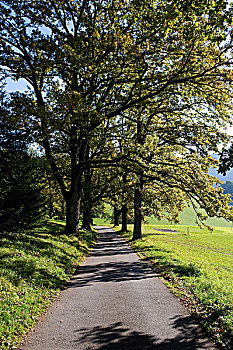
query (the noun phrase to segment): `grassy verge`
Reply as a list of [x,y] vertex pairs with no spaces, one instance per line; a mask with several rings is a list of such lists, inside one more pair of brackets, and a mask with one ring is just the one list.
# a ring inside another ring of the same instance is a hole
[[16,349],[22,338],[30,328],[34,325],[50,303],[55,298],[66,283],[78,264],[82,261],[89,251],[90,246],[94,244],[96,238],[95,233],[81,231],[81,239],[71,236],[62,235],[63,223],[56,221],[50,221],[47,225],[36,230],[22,234],[6,233],[0,235],[0,349]]
[[143,239],[135,242],[131,242],[132,232],[127,232],[123,234],[129,241],[132,246],[138,251],[141,256],[150,260],[154,268],[162,277],[167,285],[199,319],[204,327],[212,334],[217,342],[225,349],[232,349],[233,337],[233,272],[232,268],[233,264],[233,232],[228,228],[215,228],[213,234],[206,230],[201,230],[197,227],[189,227],[189,233],[187,233],[187,227],[179,225],[159,226],[152,226],[146,225],[143,230]]

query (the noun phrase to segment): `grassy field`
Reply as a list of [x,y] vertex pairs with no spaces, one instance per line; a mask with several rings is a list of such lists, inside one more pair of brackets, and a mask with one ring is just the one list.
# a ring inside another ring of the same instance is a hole
[[[186,207],[184,211],[180,214],[181,225],[191,226],[195,226],[196,224],[196,214],[192,207]],[[214,227],[226,227],[231,228],[233,227],[232,222],[226,221],[225,219],[219,218],[208,218],[206,222],[206,224]],[[153,217],[147,217],[146,220],[148,224],[153,225],[171,225],[170,222],[164,219],[163,220],[159,220]],[[112,220],[108,219],[106,220],[102,218],[95,218],[94,220],[94,224],[97,225],[111,225],[112,221]],[[109,217],[112,215],[112,209],[109,204],[106,207],[106,211]]]
[[[137,250],[142,257],[150,260],[154,268],[163,279],[166,284],[183,302],[190,310],[191,312],[196,314],[203,325],[215,338],[222,347],[226,349],[232,349],[233,337],[233,268],[233,233],[231,228],[223,227],[215,227],[213,233],[207,230],[201,230],[198,226],[184,225],[143,225],[143,239],[135,242],[131,241],[132,236],[131,232],[124,233],[124,237],[129,240],[130,244]],[[132,224],[128,227],[132,230]]]
[[22,338],[31,327],[36,323],[43,312],[64,286],[74,271],[76,265],[82,261],[89,251],[90,246],[94,244],[96,238],[94,233],[86,232],[81,232],[81,239],[79,240],[72,236],[69,237],[62,234],[63,222],[51,221],[46,225],[39,229],[21,234],[5,233],[0,235],[0,350],[16,349]]
[[[192,207],[186,207],[184,211],[180,214],[181,225],[194,226],[196,225],[196,214]],[[231,228],[232,226],[232,222],[226,221],[225,219],[221,218],[209,218],[206,220],[206,224],[215,227],[226,227]],[[151,225],[171,225],[168,220],[163,220],[159,221],[158,219],[151,217],[152,218],[147,218],[148,223]]]

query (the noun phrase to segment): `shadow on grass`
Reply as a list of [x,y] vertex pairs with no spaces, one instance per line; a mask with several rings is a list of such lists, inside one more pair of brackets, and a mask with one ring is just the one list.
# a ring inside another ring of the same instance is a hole
[[[34,236],[24,235],[16,238],[11,236],[8,237],[8,242],[2,242],[2,246],[5,248],[8,248],[16,250],[17,249],[27,254],[35,255],[39,252],[43,257],[52,258],[58,263],[61,259],[58,253],[59,251],[65,256],[62,259],[66,256],[71,257],[76,257],[75,253],[68,253],[65,247],[63,248],[62,246],[58,247],[56,246],[57,241],[53,242],[46,241],[46,238],[42,238]],[[87,248],[84,246],[77,246],[81,251],[86,252]],[[12,253],[8,254],[12,256]],[[0,245],[1,247],[1,242]]]
[[[171,272],[175,273],[177,277],[188,277],[192,276],[196,277],[202,275],[203,273],[198,266],[194,263],[182,264],[179,260],[170,258],[169,255],[172,251],[165,249],[157,248],[153,245],[149,245],[143,248],[137,246],[136,249],[137,251],[143,254],[145,253],[145,260],[151,263],[156,272],[163,276]],[[162,257],[161,253],[164,254]]]
[[175,261],[168,261],[165,259],[159,259],[155,262],[153,261],[154,257],[152,258],[149,257],[145,259],[151,262],[153,267],[156,272],[163,276],[171,273],[172,272],[178,277],[197,277],[203,274],[203,273],[196,264],[188,263],[190,264],[180,264]]
[[45,233],[50,234],[54,236],[59,236],[64,234],[64,230],[65,226],[64,222],[54,222],[49,220],[45,222],[42,225],[36,229],[35,230],[36,233]]
[[20,258],[12,261],[6,260],[2,260],[0,264],[0,268],[7,269],[8,273],[11,277],[11,281],[14,285],[18,285],[19,281],[24,280],[32,283],[38,286],[42,286],[54,288],[59,288],[65,285],[66,280],[64,275],[60,275],[54,271],[49,271],[44,267],[38,266],[35,260],[29,259]]
[[[34,285],[55,288],[61,288],[66,284],[67,274],[73,271],[73,264],[82,256],[86,255],[88,251],[88,247],[81,241],[65,236],[60,231],[59,236],[50,235],[45,231],[41,229],[41,232],[35,231],[22,234],[12,233],[4,233],[4,235],[0,235],[0,248],[3,247],[0,251],[0,268],[6,276],[8,276],[14,285],[18,285],[23,279]],[[81,232],[84,236],[83,241],[90,245],[94,243],[96,234],[92,232]],[[49,223],[50,228],[54,224]]]

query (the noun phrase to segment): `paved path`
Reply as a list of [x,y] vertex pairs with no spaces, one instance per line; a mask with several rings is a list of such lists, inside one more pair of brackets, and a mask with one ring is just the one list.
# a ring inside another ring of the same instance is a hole
[[53,304],[32,333],[27,338],[21,349],[26,350],[61,350],[76,349],[81,350],[96,349],[109,350],[113,349],[142,350],[154,349],[158,350],[167,349],[171,350],[198,349],[215,349],[213,345],[202,335],[200,330],[193,320],[180,303],[168,290],[145,262],[141,261],[138,257],[119,235],[108,228],[102,227],[97,227],[99,234],[99,239],[89,258],[78,268],[76,273],[71,279],[65,291],[61,293],[60,298]]

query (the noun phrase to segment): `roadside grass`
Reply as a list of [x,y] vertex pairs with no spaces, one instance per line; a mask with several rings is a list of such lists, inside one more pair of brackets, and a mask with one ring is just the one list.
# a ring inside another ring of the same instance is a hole
[[0,234],[0,350],[12,349],[16,349],[23,337],[36,323],[53,299],[58,296],[59,292],[65,285],[74,271],[76,266],[85,258],[96,239],[96,234],[93,232],[81,231],[81,236],[80,240],[73,236],[67,236],[62,233],[64,226],[64,222],[60,221],[49,220],[46,224],[32,231],[18,234],[16,233],[4,233]]
[[[232,349],[233,339],[233,238],[233,232],[230,228],[222,227],[216,227],[212,233],[206,229],[202,230],[198,226],[189,227],[189,235],[187,232],[187,226],[177,225],[143,225],[143,240],[132,241],[132,232],[125,232],[123,235],[142,258],[149,260],[153,266],[154,270],[162,277],[165,283],[199,319],[204,327],[215,339],[220,346],[225,349]],[[128,226],[132,231],[132,225]]]

